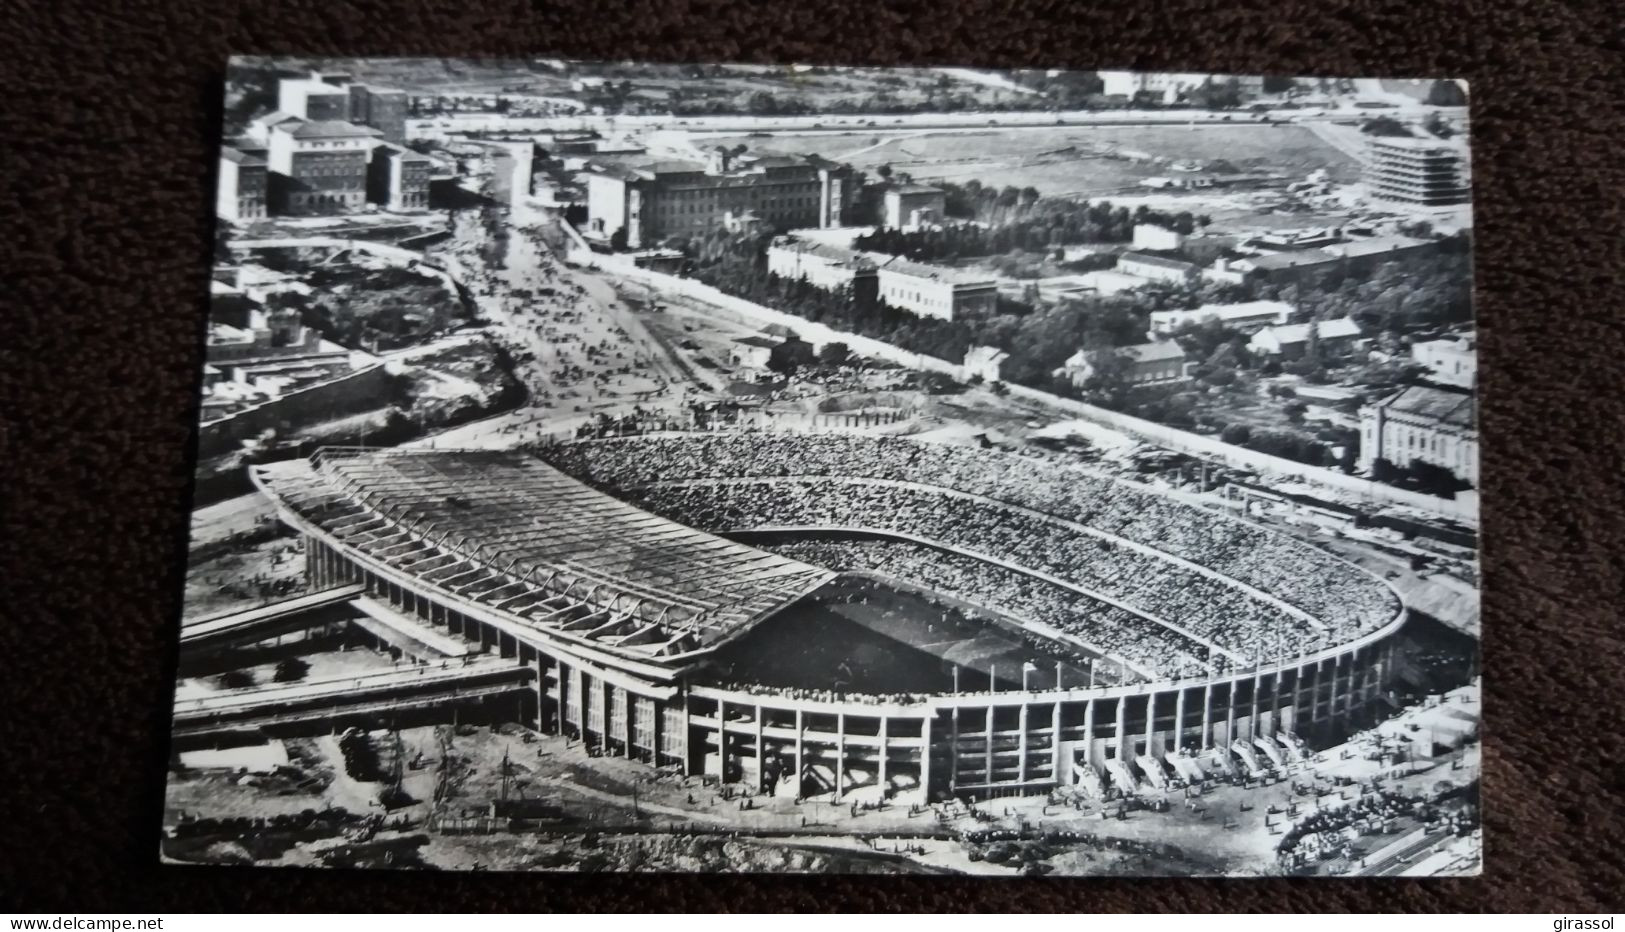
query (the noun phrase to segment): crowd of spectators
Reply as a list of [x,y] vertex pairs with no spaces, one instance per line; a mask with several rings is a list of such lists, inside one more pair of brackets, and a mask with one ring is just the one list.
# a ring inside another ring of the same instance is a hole
[[[918,544],[897,541],[808,539],[765,547],[782,555],[838,571],[866,570],[891,577],[1018,618],[1033,619],[1049,625],[1137,669],[1159,675],[1171,673],[1197,674],[1205,670],[1209,652],[1203,645],[1168,630],[1151,639],[1144,636],[1146,621],[1120,608],[1051,583],[980,560]],[[1107,673],[1099,682],[1112,684],[1123,677]]]
[[[1234,518],[1173,501],[1148,490],[1052,460],[940,443],[842,434],[718,434],[649,435],[551,447],[543,454],[566,472],[622,493],[631,492],[651,509],[716,532],[778,526],[843,527],[906,534],[1034,569],[1136,609],[1115,616],[1039,614],[1039,618],[1064,630],[1107,632],[1121,658],[1162,657],[1161,670],[1178,670],[1200,652],[1189,649],[1191,641],[1212,646],[1207,658],[1215,669],[1271,662],[1345,639],[1389,621],[1399,609],[1396,596],[1382,583],[1312,545]],[[967,589],[985,584],[960,577]]]

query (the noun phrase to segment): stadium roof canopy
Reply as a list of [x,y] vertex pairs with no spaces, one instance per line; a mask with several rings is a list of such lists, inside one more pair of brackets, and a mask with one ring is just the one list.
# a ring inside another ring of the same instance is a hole
[[673,658],[720,644],[835,576],[829,571],[762,551],[664,519],[594,489],[527,454],[504,451],[367,451],[327,448],[312,458],[256,468],[255,477],[261,488],[299,518],[374,559],[443,590],[502,613],[542,633],[637,659]]

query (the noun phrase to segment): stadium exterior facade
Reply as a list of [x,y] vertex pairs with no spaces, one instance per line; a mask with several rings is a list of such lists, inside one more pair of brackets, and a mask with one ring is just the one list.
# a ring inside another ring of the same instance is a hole
[[[1310,745],[1360,720],[1385,694],[1394,662],[1393,636],[1405,622],[1406,609],[1357,638],[1297,657],[1214,675],[1081,688],[940,693],[891,701],[859,696],[820,697],[762,688],[722,688],[689,681],[715,649],[837,575],[660,519],[538,463],[513,471],[509,453],[328,450],[307,460],[253,468],[254,483],[276,503],[280,518],[302,534],[311,589],[356,585],[405,614],[537,671],[523,706],[529,724],[544,732],[572,735],[605,752],[750,785],[759,792],[916,802],[950,797],[984,798],[1078,784],[1099,788],[1190,779],[1205,773],[1255,771],[1308,754]],[[711,556],[678,565],[660,585],[573,563],[561,549],[541,559],[514,556],[501,542],[545,540],[570,548],[569,529],[588,528],[599,540],[632,532],[638,534]],[[488,490],[443,470],[432,477],[375,476],[355,467],[414,463],[440,466],[483,456],[503,461],[479,470],[513,473]],[[725,603],[693,596],[682,587],[711,573],[756,576]],[[552,493],[570,496],[575,505],[552,514],[553,502],[496,490],[520,476],[544,475]],[[439,519],[484,509],[511,517],[482,538]]]

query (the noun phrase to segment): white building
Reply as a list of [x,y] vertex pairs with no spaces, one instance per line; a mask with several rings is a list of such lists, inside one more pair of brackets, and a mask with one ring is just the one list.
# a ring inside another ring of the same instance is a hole
[[1133,232],[1132,248],[1136,250],[1176,250],[1182,247],[1186,238],[1176,231],[1154,224],[1135,224]]
[[1132,252],[1127,252],[1119,257],[1115,271],[1147,280],[1174,283],[1186,283],[1200,276],[1201,270],[1199,266],[1180,260],[1154,255]]
[[898,257],[870,255],[877,267],[879,298],[886,303],[920,316],[951,320],[965,313],[992,313],[997,303],[997,280],[989,276],[962,272],[951,267],[917,262]]
[[962,366],[963,378],[969,380],[979,376],[984,382],[996,382],[1001,380],[1002,365],[1010,357],[1008,353],[996,347],[983,345],[970,348],[965,355]]
[[1260,300],[1230,304],[1209,304],[1190,310],[1176,310],[1156,311],[1150,313],[1150,332],[1160,336],[1166,336],[1188,324],[1218,320],[1225,328],[1251,334],[1273,325],[1284,324],[1289,318],[1293,310],[1291,305],[1278,301]]
[[1262,76],[1235,76],[1200,73],[1151,73],[1127,71],[1098,71],[1103,84],[1103,94],[1110,96],[1134,97],[1142,93],[1156,95],[1164,104],[1176,103],[1180,96],[1200,86],[1208,80],[1221,83],[1235,78],[1240,84],[1241,95],[1244,100],[1259,96],[1262,92]]
[[1475,400],[1471,393],[1424,386],[1411,386],[1360,410],[1361,450],[1358,464],[1361,471],[1370,472],[1378,458],[1402,468],[1417,460],[1445,468],[1471,484],[1478,484],[1478,444]]
[[1321,354],[1328,356],[1342,356],[1353,350],[1355,343],[1361,336],[1361,331],[1351,317],[1326,321],[1265,327],[1254,335],[1248,346],[1249,352],[1284,360],[1293,360],[1303,357],[1307,351],[1311,328],[1315,328]]
[[1113,350],[1080,350],[1051,374],[1060,377],[1066,377],[1075,387],[1081,387],[1096,373],[1103,357],[1114,354],[1128,361],[1124,378],[1132,387],[1174,386],[1189,380],[1189,367],[1184,349],[1175,341],[1169,340],[1117,348]]
[[1411,348],[1413,360],[1429,369],[1429,379],[1439,383],[1464,388],[1473,388],[1476,382],[1476,334],[1468,334],[1443,339],[1416,343]]

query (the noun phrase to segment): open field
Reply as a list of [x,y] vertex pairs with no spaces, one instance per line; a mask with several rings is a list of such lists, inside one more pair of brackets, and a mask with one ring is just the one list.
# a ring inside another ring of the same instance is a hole
[[1034,186],[1044,195],[1094,197],[1123,192],[1145,178],[1167,174],[1169,161],[1224,159],[1242,171],[1278,171],[1296,178],[1325,166],[1337,182],[1357,181],[1359,166],[1354,160],[1305,127],[1244,124],[1225,126],[1122,126],[992,129],[961,132],[888,130],[882,117],[871,133],[695,137],[703,146],[747,144],[754,151],[793,154],[819,154],[872,172],[885,164],[920,181],[941,180],[963,183],[975,179],[986,185]]

